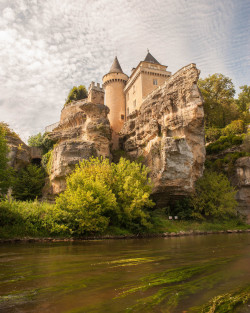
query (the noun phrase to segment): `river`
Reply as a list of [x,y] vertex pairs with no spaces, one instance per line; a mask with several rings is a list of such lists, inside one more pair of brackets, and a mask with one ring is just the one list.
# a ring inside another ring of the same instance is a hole
[[[117,240],[104,240],[73,242],[0,244],[0,312],[9,313],[21,312],[50,313],[94,313],[105,312],[109,313],[128,312],[167,312],[171,313],[188,312],[201,312],[198,308],[214,297],[245,286],[250,282],[250,234],[227,234],[165,238]],[[250,306],[246,305],[238,312],[249,312]]]

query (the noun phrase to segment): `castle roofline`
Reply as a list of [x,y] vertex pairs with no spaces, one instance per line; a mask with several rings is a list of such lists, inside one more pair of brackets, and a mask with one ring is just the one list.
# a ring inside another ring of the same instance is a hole
[[110,69],[109,73],[123,73],[122,69],[118,60],[117,56],[116,56]]
[[146,62],[156,64],[161,65],[151,54],[148,49],[148,52],[144,60]]

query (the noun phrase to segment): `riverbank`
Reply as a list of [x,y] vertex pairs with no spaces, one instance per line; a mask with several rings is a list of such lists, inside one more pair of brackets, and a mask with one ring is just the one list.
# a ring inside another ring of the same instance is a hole
[[200,231],[198,230],[190,231],[170,232],[154,234],[137,234],[119,235],[87,236],[79,238],[55,238],[51,237],[47,238],[25,238],[27,237],[22,238],[0,239],[0,243],[15,243],[20,242],[25,243],[25,242],[29,243],[38,242],[75,242],[91,240],[105,240],[110,239],[114,240],[125,239],[132,239],[149,238],[172,237],[195,236],[200,235],[223,234],[247,233],[250,233],[250,228],[248,229],[237,229],[231,230],[209,231]]
[[0,242],[21,241],[64,241],[85,240],[108,239],[140,238],[159,237],[167,237],[210,234],[211,233],[232,233],[237,232],[250,231],[250,225],[246,224],[241,218],[237,217],[225,220],[200,220],[202,221],[192,220],[170,219],[165,211],[159,209],[150,212],[150,224],[148,228],[144,228],[140,227],[131,229],[114,225],[110,225],[102,232],[81,232],[76,229],[70,229],[68,222],[69,216],[63,210],[59,210],[55,205],[47,203],[40,203],[36,201],[32,202],[10,202],[4,201],[0,203]]

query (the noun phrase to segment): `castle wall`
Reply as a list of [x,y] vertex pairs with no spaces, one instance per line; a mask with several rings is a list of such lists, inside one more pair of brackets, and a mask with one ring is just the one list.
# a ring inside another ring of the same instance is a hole
[[89,87],[88,94],[88,102],[90,102],[96,104],[104,104],[104,91],[102,87],[101,88],[99,83],[98,82],[96,87],[94,82],[92,82]]
[[125,94],[126,96],[126,116],[128,115],[140,107],[142,102],[142,82],[141,75],[139,75],[133,84],[127,91]]
[[[142,103],[147,96],[154,90],[160,86],[171,76],[171,72],[166,71],[166,66],[153,64],[146,62],[141,62],[138,66],[133,72],[128,81],[124,90],[126,98],[126,116],[136,110],[140,108]],[[154,79],[157,80],[157,84],[154,84]]]

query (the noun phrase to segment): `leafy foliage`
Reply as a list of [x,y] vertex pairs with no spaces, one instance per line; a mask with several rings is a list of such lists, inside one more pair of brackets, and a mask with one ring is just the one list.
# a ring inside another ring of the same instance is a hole
[[13,196],[18,200],[34,200],[36,197],[40,197],[42,194],[42,189],[44,185],[45,181],[45,174],[42,168],[35,165],[30,164],[25,168],[20,170],[13,179],[12,185],[13,189]]
[[43,150],[43,154],[45,154],[50,150],[54,147],[53,146],[54,142],[49,138],[47,133],[41,134],[42,133],[38,133],[38,134],[30,136],[28,140],[28,145],[32,147],[38,147],[42,149]]
[[205,122],[206,127],[217,127],[221,128],[226,126],[230,122],[238,117],[238,112],[237,107],[234,100],[235,90],[234,86],[231,79],[221,74],[214,74],[204,79],[200,79],[198,83],[200,89],[204,99]]
[[209,127],[211,128],[206,128],[205,130],[205,134],[206,142],[211,142],[215,141],[220,138],[221,134],[221,129],[219,128],[213,127]]
[[5,131],[5,135],[8,136],[13,137],[19,139],[20,139],[19,135],[10,128],[8,124],[4,122],[0,122],[0,128],[4,130]]
[[238,98],[236,102],[239,110],[240,112],[245,113],[243,112],[249,113],[250,105],[250,86],[244,85],[245,86],[240,86],[241,92],[238,96]]
[[207,218],[209,219],[218,218],[223,219],[227,219],[231,217],[236,216],[237,212],[236,213],[237,202],[235,198],[236,191],[234,189],[231,185],[227,177],[223,174],[210,171],[205,171],[203,177],[198,180],[196,186],[196,190],[192,200],[193,210],[192,215],[194,218],[201,219]]
[[75,86],[71,89],[69,93],[65,104],[67,104],[71,102],[71,101],[75,101],[87,98],[88,97],[88,93],[85,86],[81,85],[77,87]]
[[55,236],[59,235],[64,236],[70,236],[67,226],[67,218],[68,220],[67,212],[58,209],[54,204],[44,203],[36,201],[9,201],[5,200],[0,202],[0,238],[10,238],[14,236],[22,237],[31,236],[37,237],[38,236]]
[[59,196],[56,201],[57,207],[70,213],[72,217],[69,221],[69,226],[73,233],[80,235],[88,233],[98,232],[102,232],[106,230],[109,225],[121,226],[135,231],[148,228],[152,225],[149,222],[149,214],[144,211],[144,208],[151,208],[154,204],[149,198],[152,188],[147,177],[148,170],[140,164],[121,158],[118,164],[109,164],[108,160],[100,160],[96,157],[89,160],[83,160],[71,175],[67,179],[67,186],[66,191]]
[[235,145],[239,145],[242,144],[245,137],[245,134],[241,134],[243,135],[235,135],[221,136],[218,140],[214,142],[209,144],[206,148],[207,154],[211,154],[216,153],[231,147]]
[[244,122],[241,120],[234,120],[223,129],[222,130],[222,135],[226,136],[240,134],[244,133]]

